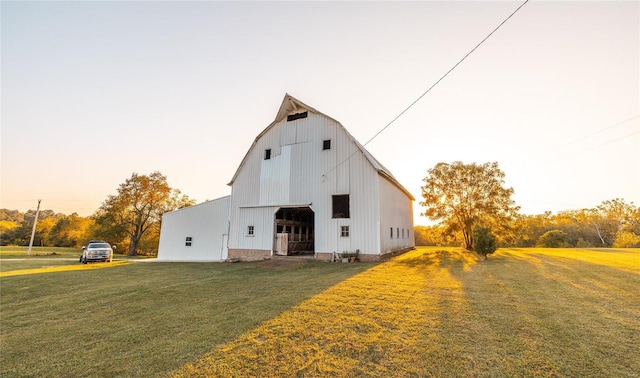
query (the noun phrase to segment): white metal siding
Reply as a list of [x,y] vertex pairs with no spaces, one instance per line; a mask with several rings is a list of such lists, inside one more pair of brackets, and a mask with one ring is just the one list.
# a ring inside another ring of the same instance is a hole
[[[410,198],[396,186],[382,176],[378,177],[380,192],[379,200],[380,206],[380,226],[381,244],[382,254],[411,247],[415,246],[413,226],[413,217],[412,202]],[[393,236],[389,233],[393,228]]]
[[[249,207],[236,209],[238,220],[237,222],[238,226],[233,233],[234,242],[230,248],[239,249],[273,250],[274,236],[274,219],[277,208],[271,207]],[[249,226],[253,226],[254,234],[249,236],[248,232]]]
[[[158,255],[158,260],[171,261],[224,261],[227,257],[226,235],[228,231],[228,225],[230,202],[231,197],[227,196],[218,199],[164,214],[162,222]],[[186,237],[192,238],[190,247],[186,245]]]
[[[324,115],[310,110],[307,117],[287,122],[286,118],[269,126],[256,141],[245,157],[233,180],[231,206],[229,248],[236,249],[274,250],[274,215],[280,206],[309,206],[314,212],[315,252],[339,252],[360,250],[360,253],[377,255],[413,245],[413,228],[411,201],[401,189],[379,174],[380,164],[364,154],[354,140],[338,122]],[[332,219],[332,195],[348,194],[350,198],[350,219]],[[404,228],[404,238],[389,240],[388,229],[391,225]],[[343,225],[350,226],[350,237],[341,237],[340,232]],[[323,150],[323,140],[331,140],[331,149]],[[264,160],[265,149],[271,149],[271,159]],[[254,236],[248,236],[246,228],[254,225]]]

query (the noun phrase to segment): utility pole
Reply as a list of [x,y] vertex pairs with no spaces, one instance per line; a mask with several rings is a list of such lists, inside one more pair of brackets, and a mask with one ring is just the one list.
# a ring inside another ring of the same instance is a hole
[[41,204],[41,199],[38,199],[38,202],[37,209],[34,221],[32,232],[29,246],[28,251],[28,255],[32,254],[31,253],[33,243],[36,229],[36,226],[39,214],[40,202]]

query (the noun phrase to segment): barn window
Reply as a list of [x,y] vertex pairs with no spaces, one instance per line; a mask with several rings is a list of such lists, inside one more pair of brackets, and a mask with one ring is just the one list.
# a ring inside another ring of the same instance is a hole
[[350,229],[349,231],[349,226],[341,226],[341,237],[349,237]]
[[265,149],[264,161],[265,160],[269,160],[271,157],[271,149]]
[[400,236],[399,227],[398,229],[397,227],[396,232],[396,236],[399,240]]
[[292,121],[303,118],[307,118],[308,114],[308,112],[303,112],[301,113],[291,114],[287,116],[287,122]]
[[254,226],[248,226],[247,231],[247,235],[250,236],[254,236]]
[[345,195],[332,195],[332,204],[333,214],[332,218],[350,218],[349,207],[349,194]]
[[327,150],[331,149],[331,141],[330,139],[328,140],[324,140],[323,143],[323,150]]
[[402,239],[406,238],[405,237],[405,229],[402,229]]
[[390,238],[393,239],[393,227],[391,227],[390,230]]
[[192,237],[186,237],[185,242],[185,246],[191,246],[192,244]]

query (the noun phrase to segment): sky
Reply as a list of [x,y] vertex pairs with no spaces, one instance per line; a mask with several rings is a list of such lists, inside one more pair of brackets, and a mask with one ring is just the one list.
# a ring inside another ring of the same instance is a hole
[[164,173],[170,185],[200,203],[230,194],[229,181],[257,135],[273,121],[286,92],[339,122],[362,144],[386,126],[390,125],[365,147],[415,196],[415,224],[430,223],[420,212],[421,187],[428,171],[440,162],[483,163],[497,161],[524,215],[594,207],[616,197],[640,205],[640,1],[530,1],[395,122],[389,123],[435,83],[523,3],[507,1],[342,2],[92,1],[0,2],[1,79],[0,209],[35,210],[39,198],[43,209],[88,216],[132,174]]

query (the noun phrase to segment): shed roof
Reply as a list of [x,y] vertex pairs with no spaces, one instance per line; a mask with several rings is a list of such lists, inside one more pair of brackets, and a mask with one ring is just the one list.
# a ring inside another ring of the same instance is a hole
[[415,200],[412,194],[398,182],[388,169],[384,166],[367,151],[365,147],[358,142],[346,129],[341,123],[326,114],[322,113],[300,101],[287,93],[285,95],[274,121],[257,136],[241,162],[232,179],[227,185],[233,184],[250,153],[256,145],[258,140],[279,122],[290,114],[298,112],[307,111],[312,113],[321,115],[330,119],[340,126],[353,143],[357,146],[358,150],[362,153],[372,166],[378,173],[397,187],[407,195],[411,200]]

